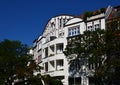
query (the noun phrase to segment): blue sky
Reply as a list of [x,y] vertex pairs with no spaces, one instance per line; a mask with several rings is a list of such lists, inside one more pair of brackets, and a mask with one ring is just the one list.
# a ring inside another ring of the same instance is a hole
[[57,15],[64,14],[75,15],[79,15],[87,11],[92,11],[101,8],[109,6],[107,5],[115,6],[120,5],[120,0],[0,0],[0,41],[5,40],[3,39],[18,40],[22,42],[22,43],[27,44],[30,46],[33,44],[33,40],[39,36],[43,30],[45,26],[49,19]]

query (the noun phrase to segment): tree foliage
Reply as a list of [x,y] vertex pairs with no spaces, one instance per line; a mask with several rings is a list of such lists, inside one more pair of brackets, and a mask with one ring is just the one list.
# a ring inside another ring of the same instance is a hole
[[[41,75],[40,70],[41,72],[42,67],[41,67],[33,60],[33,56],[29,54],[29,47],[25,44],[23,44],[19,41],[6,40],[8,39],[5,40],[0,42],[0,85],[13,85],[12,83],[14,83],[14,85],[39,85],[43,85],[44,81],[45,83],[46,81],[47,85],[58,85],[59,82],[59,85],[62,85],[61,81],[54,79],[51,78],[53,77],[47,76],[48,77]],[[51,83],[53,84],[48,84]]]
[[59,79],[53,78],[49,75],[45,75],[44,77],[43,75],[43,79],[45,83],[45,85],[63,85],[63,84]]
[[120,23],[120,19],[118,19],[110,22],[107,26],[106,30],[96,29],[98,30],[92,31],[86,31],[78,36],[76,36],[72,39],[71,40],[68,44],[64,53],[66,54],[68,59],[70,58],[69,55],[74,54],[78,55],[77,56],[76,58],[72,59],[71,59],[70,63],[72,66],[72,61],[78,65],[79,65],[79,71],[82,65],[85,65],[89,67],[89,70],[93,70],[88,66],[93,65],[94,72],[94,76],[96,83],[96,85],[110,85],[114,84],[116,85],[120,84],[120,73],[119,75],[120,69]]
[[106,71],[105,71],[106,73],[106,77],[107,75],[106,80],[107,84],[112,85],[110,84],[114,84],[116,85],[120,84],[120,73],[119,75],[120,69],[120,25],[119,21],[120,23],[120,18],[116,18],[118,19],[115,19],[108,23],[108,27],[106,31],[106,52],[107,58],[105,63],[106,67]]
[[28,63],[28,62],[31,58],[28,54],[28,49],[27,45],[22,44],[21,42],[17,41],[3,40],[5,41],[0,42],[0,77],[1,77],[0,79],[5,82],[4,83],[3,85],[6,83],[11,85],[11,83],[17,78],[15,77],[20,75],[20,73],[18,71],[18,70],[25,69]]

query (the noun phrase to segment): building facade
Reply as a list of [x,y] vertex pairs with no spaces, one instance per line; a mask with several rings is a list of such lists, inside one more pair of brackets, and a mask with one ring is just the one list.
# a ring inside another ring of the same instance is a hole
[[[43,67],[42,71],[41,69],[41,74],[44,75],[49,75],[52,77],[60,79],[63,83],[65,85],[71,85],[75,83],[74,79],[75,79],[80,78],[82,78],[80,74],[79,73],[75,73],[75,74],[73,77],[74,72],[72,71],[71,73],[69,70],[69,60],[67,60],[67,59],[63,51],[64,51],[69,41],[70,43],[72,38],[73,39],[87,30],[92,31],[101,28],[101,29],[105,29],[106,27],[106,21],[108,18],[112,10],[112,8],[113,7],[109,6],[103,11],[102,9],[95,12],[94,11],[94,15],[88,17],[87,16],[85,21],[84,17],[80,16],[62,15],[51,18],[46,25],[42,33],[38,38],[34,40],[33,51],[34,59],[39,65]],[[83,85],[89,85],[89,78],[87,77],[85,81],[86,83],[82,80],[79,81],[79,79],[78,79],[79,83],[82,82],[83,82]],[[69,83],[70,81],[74,81],[73,82]],[[92,67],[91,68],[92,70]]]

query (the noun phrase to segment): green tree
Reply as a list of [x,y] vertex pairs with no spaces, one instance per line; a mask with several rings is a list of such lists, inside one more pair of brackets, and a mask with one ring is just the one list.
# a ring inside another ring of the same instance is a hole
[[[94,31],[85,31],[83,34],[79,35],[79,38],[73,38],[75,39],[70,41],[72,42],[69,42],[66,48],[65,54],[66,54],[68,59],[72,57],[69,57],[69,55],[73,54],[77,54],[77,57],[72,59],[71,60],[70,64],[73,65],[72,62],[76,63],[81,68],[82,65],[87,65],[85,66],[89,67],[89,70],[93,70],[88,66],[93,65],[94,73],[95,84],[98,85],[110,85],[114,84],[116,85],[120,84],[120,74],[119,76],[120,68],[120,32],[118,21],[113,21],[115,22],[111,22],[111,28],[107,29],[108,30],[103,30],[99,29]],[[117,24],[118,26],[116,26]]]
[[[33,60],[33,56],[29,54],[29,47],[25,44],[23,44],[19,41],[6,40],[8,39],[5,40],[0,42],[0,85],[12,85],[13,81],[15,85],[43,85],[43,83],[47,83],[45,82],[47,81],[48,85],[61,85],[63,84],[59,84],[62,82],[57,79],[52,79],[52,77],[48,76],[50,77],[48,77],[41,75],[40,70],[41,72],[42,67],[41,67]],[[52,83],[53,84],[49,84],[48,82]],[[49,78],[49,80],[47,79]]]
[[[82,54],[85,54],[82,56],[85,56],[84,59],[85,57],[84,61],[85,59],[84,63],[85,61],[86,67],[87,67],[89,72],[92,72],[87,74],[89,75],[87,76],[92,77],[93,73],[94,75],[94,80],[95,78],[96,84],[100,85],[104,85],[102,83],[102,79],[103,75],[102,77],[103,73],[103,70],[100,69],[103,68],[104,64],[105,56],[105,44],[106,46],[105,39],[105,30],[98,29],[94,31],[85,31],[82,36],[83,36],[82,39],[83,47],[84,49]],[[94,74],[93,71],[92,70],[94,70]]]
[[93,12],[89,11],[87,12],[85,12],[83,18],[84,21],[86,21],[89,16],[90,18],[93,14]]
[[106,51],[107,57],[105,65],[106,63],[106,83],[109,85],[115,84],[116,85],[120,84],[120,73],[119,75],[120,69],[120,22],[119,24],[120,20],[120,17],[119,16],[116,18],[114,18],[108,23],[106,33]]
[[[70,61],[70,65],[72,65],[75,63],[77,66],[78,68],[79,66],[78,72],[82,67],[83,65],[87,67],[85,68],[87,68],[89,72],[94,69],[95,70],[94,74],[95,80],[96,78],[96,83],[101,84],[102,82],[102,76],[99,75],[103,75],[103,70],[100,69],[105,65],[103,63],[105,59],[105,53],[106,55],[105,48],[105,44],[106,46],[105,39],[105,30],[98,29],[94,31],[85,31],[82,35],[81,33],[78,37],[74,38],[75,39],[71,41],[73,42],[69,42],[66,48],[66,50],[65,55],[66,53],[69,60],[69,55],[74,54],[75,54],[78,56]],[[87,73],[87,75],[91,76],[92,74]],[[92,65],[93,67],[91,68],[90,66]],[[80,74],[82,73],[81,71]],[[73,62],[74,60],[74,63]]]
[[49,75],[45,75],[44,77],[43,75],[43,79],[45,83],[45,85],[63,85],[63,84],[59,79],[53,78]]
[[0,42],[0,83],[3,85],[12,85],[12,84],[15,80],[19,80],[19,84],[21,82],[27,81],[32,78],[34,78],[34,77],[33,73],[37,71],[40,71],[40,67],[32,60],[32,56],[28,54],[29,49],[27,45],[23,44],[19,41],[15,41],[7,40],[8,39],[5,40]]

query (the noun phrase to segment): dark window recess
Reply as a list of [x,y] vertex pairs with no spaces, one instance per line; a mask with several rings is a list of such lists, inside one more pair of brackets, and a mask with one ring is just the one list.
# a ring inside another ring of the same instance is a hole
[[54,40],[55,38],[56,40],[56,36],[50,36],[50,41]]

